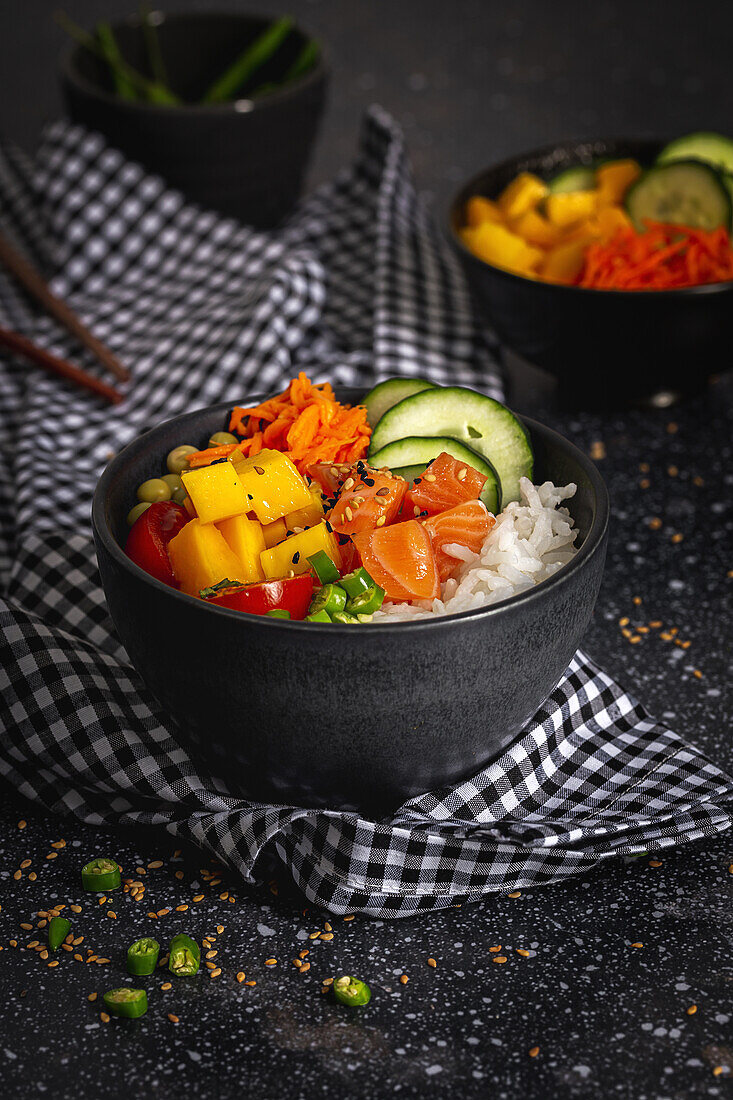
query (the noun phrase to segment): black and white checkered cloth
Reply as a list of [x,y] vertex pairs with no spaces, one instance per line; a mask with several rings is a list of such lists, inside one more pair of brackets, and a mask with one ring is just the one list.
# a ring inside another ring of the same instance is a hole
[[[278,234],[258,233],[191,206],[91,134],[66,125],[53,126],[32,166],[13,149],[0,150],[0,221],[53,278],[53,286],[134,371],[124,404],[114,409],[4,355],[0,362],[0,647],[0,774],[21,793],[56,812],[75,815],[87,822],[152,824],[199,843],[251,882],[267,860],[279,859],[311,901],[336,913],[359,911],[382,917],[404,916],[501,891],[562,879],[611,855],[667,847],[720,831],[731,824],[733,780],[650,716],[580,652],[521,738],[492,765],[460,786],[426,794],[403,805],[390,820],[372,821],[351,813],[249,803],[228,794],[223,781],[198,772],[176,740],[175,728],[129,664],[108,616],[95,564],[88,512],[95,483],[108,457],[143,429],[190,409],[282,387],[299,368],[320,379],[363,385],[390,374],[426,374],[438,382],[469,383],[500,396],[497,351],[473,322],[463,279],[413,190],[401,134],[391,119],[375,108],[367,115],[356,167],[313,195]],[[69,357],[94,365],[4,277],[0,277],[0,322]]]

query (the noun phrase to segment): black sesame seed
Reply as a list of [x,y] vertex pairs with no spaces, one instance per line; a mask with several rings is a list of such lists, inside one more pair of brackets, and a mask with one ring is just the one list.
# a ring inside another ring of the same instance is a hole
[[349,541],[349,536],[340,534],[338,536],[340,546],[341,545],[346,545]]
[[363,480],[364,485],[370,486],[370,487],[374,485],[375,484],[375,480],[371,478],[365,477],[364,475]]
[[326,519],[325,524],[326,528],[329,533],[332,533],[333,529],[333,528],[329,521],[327,520]]
[[300,558],[300,552],[296,550],[296,553],[292,556],[292,560],[291,558],[293,564],[297,564],[299,562]]
[[414,485],[416,485],[420,483],[422,479],[421,477],[416,477],[414,480]]

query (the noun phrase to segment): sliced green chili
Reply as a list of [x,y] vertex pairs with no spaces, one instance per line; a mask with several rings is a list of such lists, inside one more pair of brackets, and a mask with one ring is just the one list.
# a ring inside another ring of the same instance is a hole
[[136,976],[146,976],[152,974],[156,967],[160,949],[160,944],[154,939],[147,936],[133,943],[129,948],[127,954],[127,968],[129,973]]
[[359,620],[354,616],[349,614],[345,611],[337,612],[331,617],[333,623],[344,624],[358,624]]
[[173,938],[170,945],[168,966],[170,971],[178,976],[189,976],[197,973],[200,966],[200,949],[197,943],[186,934],[179,934]]
[[119,866],[115,860],[108,858],[95,858],[82,868],[81,875],[83,888],[90,891],[107,892],[119,888],[121,884],[121,876]]
[[113,1015],[128,1018],[137,1018],[145,1014],[148,1007],[146,990],[127,987],[121,987],[109,991],[103,994],[103,1000],[106,1008]]
[[363,591],[375,586],[375,582],[364,568],[361,567],[356,570],[342,577],[339,582],[346,592],[348,597],[352,599],[359,595]]
[[349,1006],[362,1006],[368,1004],[371,998],[371,992],[369,986],[364,982],[351,976],[344,975],[335,980],[332,987],[335,999],[340,1003]]
[[318,580],[322,585],[339,582],[340,573],[331,558],[324,551],[320,550],[307,558],[309,560]]
[[362,591],[347,601],[345,609],[348,613],[358,616],[370,616],[381,607],[385,597],[385,591],[379,586],[375,584],[370,587]]
[[68,919],[54,915],[50,920],[48,928],[48,943],[50,951],[56,951],[63,942],[68,934],[71,927],[71,923]]
[[304,621],[310,622],[327,623],[332,623],[332,619],[326,611],[322,610],[320,611],[312,612],[306,616]]
[[346,592],[338,584],[326,583],[314,595],[309,608],[309,614],[325,611],[330,615],[345,610],[347,599]]
[[274,618],[291,620],[291,616],[290,612],[284,609],[274,609],[266,612],[266,616]]

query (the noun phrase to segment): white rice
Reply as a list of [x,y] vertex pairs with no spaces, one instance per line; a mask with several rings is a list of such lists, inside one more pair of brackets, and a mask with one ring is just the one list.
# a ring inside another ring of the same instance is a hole
[[411,621],[480,608],[508,598],[532,587],[551,576],[571,560],[577,551],[573,544],[577,534],[572,517],[560,503],[576,493],[575,483],[560,488],[549,482],[535,487],[527,477],[520,481],[521,500],[510,504],[500,513],[479,554],[457,544],[447,544],[443,550],[464,562],[456,575],[443,583],[440,598],[411,604],[385,602],[380,610],[373,615],[373,622]]

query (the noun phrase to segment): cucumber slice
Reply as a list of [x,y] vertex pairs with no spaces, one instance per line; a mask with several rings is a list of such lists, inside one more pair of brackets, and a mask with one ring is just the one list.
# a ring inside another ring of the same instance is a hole
[[710,230],[722,225],[728,227],[731,222],[731,197],[719,173],[709,165],[697,160],[680,160],[650,168],[629,188],[625,201],[626,208],[637,230],[643,231],[645,219]]
[[592,167],[584,165],[578,165],[564,170],[552,178],[548,183],[550,193],[563,193],[581,191],[593,189],[595,185],[595,173]]
[[733,173],[733,139],[713,132],[696,132],[678,138],[670,142],[659,154],[656,161],[657,164],[664,164],[676,161],[694,159],[703,161],[728,173]]
[[367,394],[362,403],[366,407],[368,416],[368,424],[373,428],[386,411],[405,398],[429,388],[435,388],[434,384],[424,379],[416,378],[392,378],[379,383]]
[[392,469],[393,473],[401,477],[412,485],[417,477],[419,477],[424,473],[425,465],[419,464],[402,467],[396,467]]
[[460,442],[477,452],[493,466],[500,480],[502,507],[519,497],[519,480],[523,475],[531,478],[533,470],[533,456],[530,442],[523,426],[510,410],[493,399],[466,388],[449,387],[427,390],[405,399],[387,411],[374,428],[371,440],[370,455],[375,454],[389,443],[415,435],[447,436]]
[[370,456],[370,463],[377,468],[385,466],[397,473],[406,468],[411,472],[411,481],[422,473],[427,465],[442,452],[446,452],[454,458],[477,470],[487,478],[480,498],[491,513],[496,514],[501,510],[502,495],[500,482],[495,469],[480,453],[451,437],[427,437],[409,436],[388,444]]

